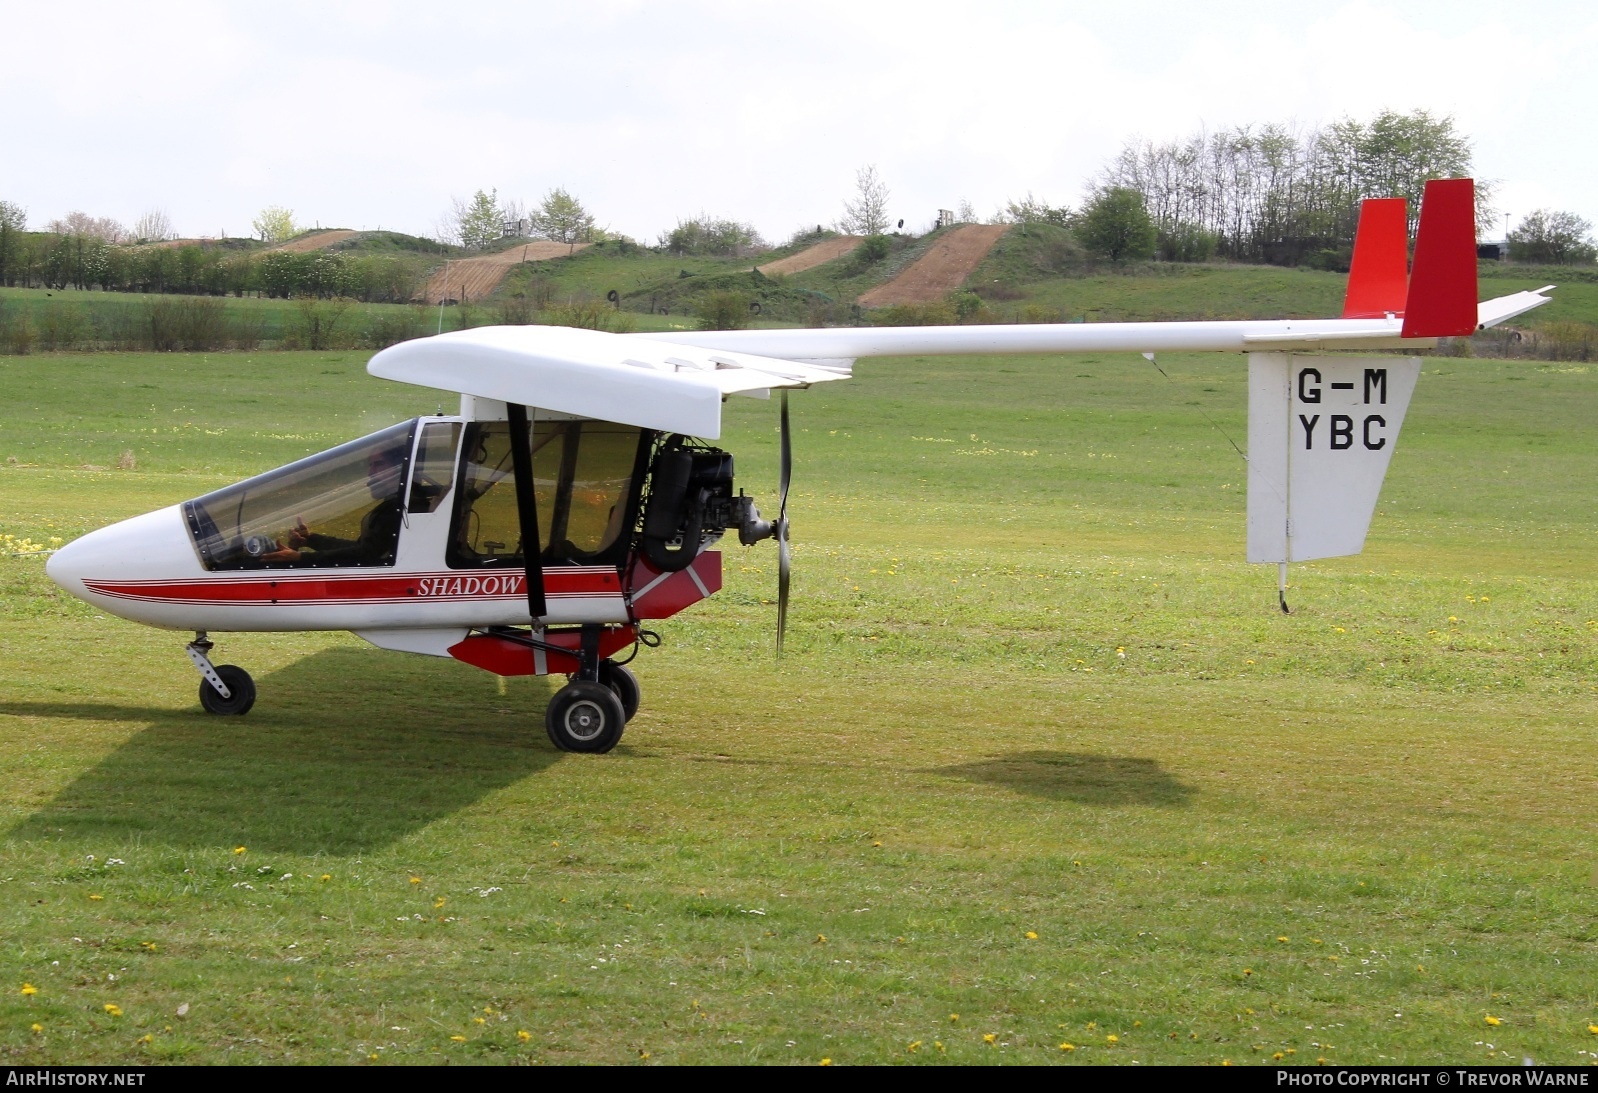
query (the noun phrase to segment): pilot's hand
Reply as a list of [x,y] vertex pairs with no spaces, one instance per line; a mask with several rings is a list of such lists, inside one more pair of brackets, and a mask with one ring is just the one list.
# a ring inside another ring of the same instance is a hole
[[301,553],[298,549],[282,548],[281,549],[260,555],[260,560],[277,562],[278,561],[292,562],[301,560]]
[[311,532],[301,517],[297,517],[294,528],[288,533],[287,538],[291,547],[298,548],[304,545],[309,539]]

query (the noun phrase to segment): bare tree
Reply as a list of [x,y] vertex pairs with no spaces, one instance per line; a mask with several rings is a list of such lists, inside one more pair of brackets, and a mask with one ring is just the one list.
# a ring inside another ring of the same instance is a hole
[[887,209],[890,192],[878,175],[876,165],[867,165],[856,171],[856,192],[854,198],[844,202],[844,215],[838,223],[838,228],[846,234],[867,235],[877,235],[885,232],[889,224]]
[[125,228],[113,218],[91,216],[79,210],[74,210],[62,218],[50,221],[46,226],[46,231],[56,234],[93,237],[108,243],[120,243],[126,241],[128,234]]
[[146,211],[134,224],[132,232],[134,240],[151,242],[178,238],[166,210],[157,207]]

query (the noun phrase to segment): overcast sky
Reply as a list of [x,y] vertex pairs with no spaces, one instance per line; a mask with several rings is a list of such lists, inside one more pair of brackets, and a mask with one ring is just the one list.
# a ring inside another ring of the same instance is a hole
[[1478,176],[1500,180],[1499,207],[1517,216],[1543,205],[1598,220],[1598,150],[1593,115],[1598,99],[1598,6],[1554,0],[1516,9],[1501,2],[1201,2],[905,3],[870,0],[470,3],[89,3],[6,3],[0,85],[0,198],[24,205],[35,228],[74,209],[131,223],[149,208],[164,208],[182,235],[244,235],[263,206],[286,205],[301,223],[431,234],[452,199],[481,187],[530,202],[563,185],[610,227],[650,243],[679,218],[703,212],[752,222],[773,241],[838,218],[860,165],[875,164],[892,193],[891,214],[918,230],[965,198],[983,215],[1030,191],[1052,203],[1078,203],[1086,183],[1129,137],[1175,138],[1197,130],[1276,121],[1307,128],[1345,115],[1363,119],[1384,108],[1449,114],[1474,143]]

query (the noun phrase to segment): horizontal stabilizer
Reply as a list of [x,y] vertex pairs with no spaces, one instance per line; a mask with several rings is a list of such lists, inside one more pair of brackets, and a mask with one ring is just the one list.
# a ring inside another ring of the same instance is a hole
[[1403,337],[1412,338],[1463,336],[1471,334],[1477,327],[1477,257],[1476,253],[1474,185],[1471,179],[1428,180],[1425,187],[1414,259],[1404,311]]
[[1357,228],[1343,314],[1343,318],[1376,318],[1401,314],[1405,308],[1408,285],[1407,201],[1402,198],[1381,198],[1363,200]]
[[1478,325],[1483,328],[1490,328],[1551,301],[1543,294],[1552,290],[1557,286],[1549,285],[1536,290],[1524,291],[1482,302],[1478,305]]

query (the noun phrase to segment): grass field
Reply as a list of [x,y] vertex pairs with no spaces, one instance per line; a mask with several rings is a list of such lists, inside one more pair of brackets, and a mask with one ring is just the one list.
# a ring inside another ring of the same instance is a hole
[[[1162,357],[1168,380],[1135,357],[867,361],[855,380],[796,395],[796,573],[787,655],[772,659],[774,550],[728,548],[724,594],[661,627],[667,644],[639,659],[645,706],[610,756],[556,754],[541,730],[548,681],[498,679],[459,664],[378,651],[345,634],[220,636],[217,655],[252,670],[261,698],[246,719],[202,715],[182,636],[127,624],[55,594],[37,556],[0,556],[0,787],[0,1051],[7,1062],[1317,1062],[1598,1062],[1598,804],[1592,759],[1598,735],[1597,373],[1585,365],[1428,359],[1363,556],[1294,567],[1290,617],[1275,610],[1275,568],[1243,565],[1244,462],[1244,368],[1240,358]],[[366,377],[359,353],[0,357],[0,528],[13,552],[173,502],[452,400]],[[775,477],[774,407],[733,399],[725,445],[739,456],[740,484],[765,500]]]

